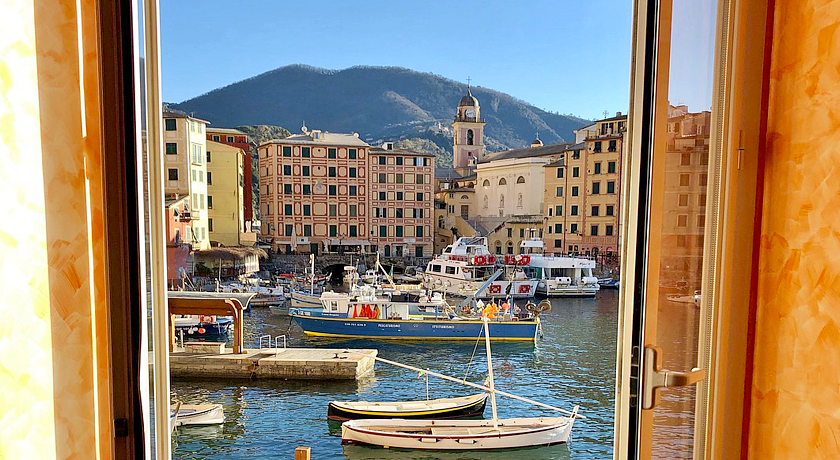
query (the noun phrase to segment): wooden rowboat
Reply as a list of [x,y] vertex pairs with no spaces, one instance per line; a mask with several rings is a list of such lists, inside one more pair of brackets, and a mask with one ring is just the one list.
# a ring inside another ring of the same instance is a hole
[[553,445],[567,442],[574,424],[577,408],[576,406],[572,416],[564,417],[517,418],[491,420],[405,420],[401,419],[383,420],[352,420],[342,423],[342,443],[422,450],[484,450],[518,448]]
[[220,404],[207,404],[199,405],[179,404],[169,415],[174,418],[174,426],[193,425],[211,425],[224,423],[225,420],[223,406]]
[[329,403],[328,412],[328,419],[338,420],[396,418],[405,419],[447,419],[480,416],[484,413],[488,393],[480,393],[474,395],[452,398],[444,398],[415,401],[387,402],[347,401],[333,401]]

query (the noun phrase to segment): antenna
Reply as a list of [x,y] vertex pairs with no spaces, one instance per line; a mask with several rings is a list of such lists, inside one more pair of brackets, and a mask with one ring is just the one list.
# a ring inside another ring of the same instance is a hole
[[603,114],[604,118],[607,118],[609,114],[609,111],[605,110],[604,109]]

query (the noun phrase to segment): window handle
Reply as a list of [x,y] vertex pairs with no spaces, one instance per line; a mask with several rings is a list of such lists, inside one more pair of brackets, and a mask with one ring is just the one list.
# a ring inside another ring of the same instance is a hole
[[695,368],[688,372],[680,372],[663,370],[662,365],[663,357],[663,353],[662,349],[656,346],[648,346],[645,348],[644,363],[644,371],[642,377],[642,386],[643,392],[642,409],[652,409],[658,405],[660,401],[660,391],[664,388],[686,386],[695,384],[706,377],[706,370]]

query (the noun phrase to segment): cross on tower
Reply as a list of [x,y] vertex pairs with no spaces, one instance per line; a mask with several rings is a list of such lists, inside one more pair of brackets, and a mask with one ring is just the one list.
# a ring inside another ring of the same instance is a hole
[[471,77],[468,76],[467,80],[468,82],[468,87],[471,86]]

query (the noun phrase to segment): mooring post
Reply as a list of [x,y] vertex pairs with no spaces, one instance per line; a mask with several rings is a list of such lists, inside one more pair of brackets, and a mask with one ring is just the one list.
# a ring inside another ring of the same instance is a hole
[[295,460],[310,460],[311,452],[311,451],[310,447],[308,447],[300,446],[295,449]]

